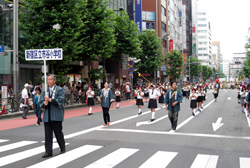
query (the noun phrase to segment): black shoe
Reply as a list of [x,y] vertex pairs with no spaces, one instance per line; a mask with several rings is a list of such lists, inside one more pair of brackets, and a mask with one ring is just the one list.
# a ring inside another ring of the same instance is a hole
[[152,122],[156,119],[151,119],[151,123]]
[[195,116],[194,112],[192,112],[192,115]]
[[176,130],[176,127],[173,127],[173,130]]
[[27,117],[22,117],[23,119],[27,119]]
[[139,113],[137,114],[140,115],[143,113],[141,112]]
[[41,157],[44,158],[51,157],[53,155],[50,153],[46,153]]
[[60,154],[63,154],[67,151],[65,149],[61,149]]
[[203,107],[200,108],[203,109]]

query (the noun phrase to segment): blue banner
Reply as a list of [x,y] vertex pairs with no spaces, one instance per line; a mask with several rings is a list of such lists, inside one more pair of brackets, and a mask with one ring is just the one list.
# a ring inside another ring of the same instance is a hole
[[182,11],[180,9],[179,13],[179,17],[182,17]]
[[135,22],[137,25],[139,30],[141,31],[142,29],[142,0],[135,0]]

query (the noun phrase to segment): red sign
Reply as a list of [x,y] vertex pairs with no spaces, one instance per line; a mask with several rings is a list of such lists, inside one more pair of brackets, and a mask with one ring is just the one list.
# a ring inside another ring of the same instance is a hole
[[193,27],[192,31],[193,29],[193,33],[195,33],[195,27]]
[[172,52],[173,48],[173,39],[170,39],[169,42],[169,52]]

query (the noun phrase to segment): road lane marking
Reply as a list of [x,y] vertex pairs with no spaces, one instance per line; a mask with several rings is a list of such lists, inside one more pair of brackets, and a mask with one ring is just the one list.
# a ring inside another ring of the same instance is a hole
[[[3,157],[0,158],[0,167],[3,166],[19,161],[30,157],[44,152],[45,151],[44,146],[39,146],[41,147],[38,147],[24,151]],[[57,143],[53,143],[53,149],[55,149],[59,147]],[[65,144],[68,145],[68,143]]]
[[163,168],[167,167],[170,162],[175,158],[178,153],[176,152],[159,151],[158,151],[139,167],[140,168],[151,168],[155,167],[159,168]]
[[95,131],[105,131],[116,132],[120,132],[137,133],[151,134],[168,135],[172,135],[183,136],[200,137],[217,138],[234,139],[246,140],[250,140],[250,137],[245,137],[233,136],[223,135],[207,134],[203,134],[187,133],[172,132],[156,131],[139,130],[133,129],[98,129]]
[[30,145],[38,142],[36,141],[22,141],[18,142],[6,145],[0,147],[0,152],[2,152],[14,149],[25,146]]
[[136,127],[143,125],[148,125],[155,124],[155,123],[160,121],[168,117],[168,115],[162,117],[158,119],[157,119],[154,121],[153,122],[149,121],[138,122],[136,123]]
[[0,139],[0,143],[10,141],[8,140]]
[[215,131],[220,128],[220,127],[224,125],[224,123],[221,123],[222,119],[220,116],[219,118],[218,118],[216,123],[212,123],[213,131]]
[[85,145],[83,146],[70,151],[68,151],[62,155],[59,155],[50,159],[44,161],[37,164],[33,165],[27,168],[39,168],[43,167],[50,168],[56,168],[68,163],[81,157],[97,150],[103,147],[104,146],[89,145]]
[[240,157],[240,168],[249,168],[250,162],[250,158]]
[[[194,118],[196,116],[191,116],[188,118],[180,124],[178,126],[177,124],[176,130],[180,129],[182,127]],[[213,100],[211,101],[205,106],[204,106],[202,111],[203,111],[210,105],[215,101]],[[176,131],[173,130],[168,131],[172,133]],[[199,112],[198,111],[195,115],[197,116],[197,115],[201,113]]]
[[250,117],[247,116],[249,112],[246,110],[245,111],[246,118],[247,120],[249,128],[250,126]]
[[198,154],[190,168],[216,168],[217,163],[219,156],[215,155],[208,155]]
[[102,158],[91,164],[84,168],[110,168],[115,166],[132,155],[138,151],[140,150],[138,149],[125,148],[121,148],[117,150]]

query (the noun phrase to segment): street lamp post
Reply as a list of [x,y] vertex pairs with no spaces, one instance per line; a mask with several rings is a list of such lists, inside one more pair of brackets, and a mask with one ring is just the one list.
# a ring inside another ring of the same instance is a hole
[[191,78],[190,73],[191,70],[190,65],[190,58],[192,57],[196,57],[194,56],[189,56],[189,82],[191,82]]
[[18,96],[19,84],[19,74],[18,57],[18,0],[14,0],[16,1],[13,1],[13,78],[14,92],[15,96]]

